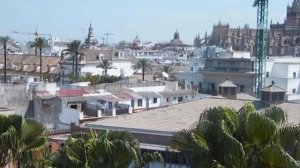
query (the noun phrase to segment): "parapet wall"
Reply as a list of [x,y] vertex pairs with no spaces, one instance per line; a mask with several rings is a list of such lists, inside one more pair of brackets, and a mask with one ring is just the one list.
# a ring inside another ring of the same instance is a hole
[[21,114],[19,115],[25,116],[26,112],[28,116],[28,114],[33,112],[33,108],[28,98],[27,99],[26,88],[26,84],[18,84],[20,85],[12,84],[0,84],[0,104],[1,106],[5,106],[15,110],[16,114]]

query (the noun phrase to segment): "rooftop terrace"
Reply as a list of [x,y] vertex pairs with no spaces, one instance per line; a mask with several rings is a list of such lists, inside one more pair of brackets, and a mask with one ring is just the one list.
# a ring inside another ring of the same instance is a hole
[[[242,107],[245,103],[249,102],[253,102],[256,106],[260,106],[260,101],[248,95],[243,94],[238,96],[239,99],[236,100],[228,99],[221,97],[212,97],[179,104],[145,111],[137,113],[126,115],[120,115],[116,117],[111,117],[96,121],[92,122],[85,123],[83,127],[87,127],[97,129],[123,130],[127,130],[130,132],[139,133],[143,133],[161,135],[167,135],[171,136],[173,133],[182,129],[187,129],[189,128],[198,121],[200,115],[205,109],[217,106],[222,106],[231,107],[237,110]],[[288,122],[296,124],[300,123],[300,103],[285,103],[278,106],[286,110],[288,113]]]

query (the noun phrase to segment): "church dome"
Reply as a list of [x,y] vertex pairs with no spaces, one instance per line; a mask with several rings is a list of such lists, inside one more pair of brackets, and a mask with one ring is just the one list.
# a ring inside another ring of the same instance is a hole
[[133,44],[137,44],[141,43],[141,41],[137,35],[133,41]]
[[179,39],[173,39],[170,41],[170,45],[178,46],[179,45],[183,45],[183,42]]
[[183,43],[180,39],[180,37],[178,32],[176,29],[176,32],[174,34],[174,38],[170,41],[170,45],[176,46],[183,45]]

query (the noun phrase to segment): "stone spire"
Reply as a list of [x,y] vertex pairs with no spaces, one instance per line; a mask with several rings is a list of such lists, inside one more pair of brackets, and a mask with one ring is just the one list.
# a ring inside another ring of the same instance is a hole
[[94,35],[92,25],[92,23],[90,23],[89,30],[88,31],[88,35],[85,41],[86,45],[90,47],[91,49],[91,47],[95,47],[98,42],[95,36]]

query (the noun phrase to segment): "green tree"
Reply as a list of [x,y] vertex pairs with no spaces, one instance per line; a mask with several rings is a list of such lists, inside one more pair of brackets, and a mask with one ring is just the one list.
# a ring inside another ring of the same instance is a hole
[[40,64],[40,80],[42,80],[42,65],[43,67],[42,62],[42,53],[43,49],[48,47],[48,43],[46,39],[41,37],[37,37],[33,42],[31,42],[30,46],[31,48],[35,48],[35,55],[37,55],[37,50],[39,50]]
[[40,123],[35,120],[31,119],[25,119],[21,116],[15,115],[9,116],[0,116],[0,167],[4,167],[10,163],[14,162],[19,167],[31,167],[35,162],[38,158],[38,154],[41,154],[44,150],[46,146],[46,141],[47,139],[46,134],[46,130],[43,124]]
[[245,104],[238,112],[231,108],[217,107],[206,110],[201,115],[198,123],[193,128],[186,130],[182,130],[176,133],[171,142],[170,146],[183,152],[188,160],[188,164],[191,168],[206,167],[216,167],[220,168],[225,167],[248,168],[261,168],[300,167],[298,162],[299,154],[300,127],[296,126],[284,125],[285,117],[285,113],[281,108],[273,107],[261,113],[256,112],[253,104]]
[[142,79],[144,82],[144,77],[146,72],[151,72],[152,70],[152,66],[150,62],[146,59],[139,59],[135,66],[136,71],[137,70],[142,70]]
[[8,82],[7,81],[7,46],[10,41],[10,37],[8,36],[0,36],[0,45],[4,46],[3,47],[4,55],[4,83]]
[[137,140],[132,137],[128,132],[118,132],[102,131],[98,133],[92,131],[89,133],[78,133],[71,136],[66,142],[65,146],[59,151],[50,158],[53,167],[65,167],[69,166],[86,168],[87,167],[95,168],[99,167],[104,168],[126,168],[132,165],[137,168],[144,166],[149,162],[154,161],[162,163],[163,161],[162,157],[157,153],[147,154],[141,155],[139,151],[139,144]]
[[109,69],[113,69],[114,68],[111,64],[111,62],[107,59],[102,59],[101,63],[96,67],[98,67],[102,68],[104,73],[104,76],[107,76],[107,72]]
[[[168,74],[168,75],[170,79],[175,78],[174,67],[174,65],[172,64],[170,65],[163,65],[162,68],[161,72],[163,73],[163,72],[167,74]],[[162,76],[164,79],[166,78],[162,75]]]
[[76,80],[78,77],[78,58],[79,56],[83,56],[84,55],[83,51],[84,49],[83,45],[80,40],[74,40],[66,47],[68,47],[62,54],[62,58],[63,56],[63,55],[67,54],[71,54],[73,58],[72,63],[72,70],[73,74],[72,74]]

